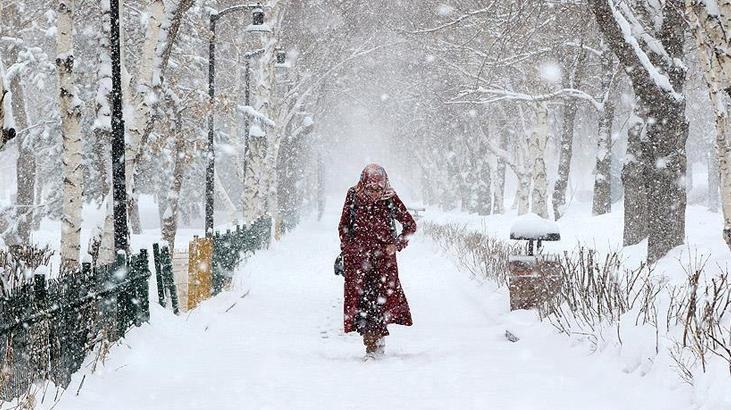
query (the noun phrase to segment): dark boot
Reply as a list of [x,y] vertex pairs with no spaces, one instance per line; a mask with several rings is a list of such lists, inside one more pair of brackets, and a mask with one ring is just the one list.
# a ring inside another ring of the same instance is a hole
[[377,351],[378,347],[377,345],[379,337],[372,333],[363,333],[363,342],[366,348],[366,354],[373,354]]
[[382,336],[377,339],[376,344],[376,349],[375,353],[379,356],[383,356],[385,353],[385,336]]

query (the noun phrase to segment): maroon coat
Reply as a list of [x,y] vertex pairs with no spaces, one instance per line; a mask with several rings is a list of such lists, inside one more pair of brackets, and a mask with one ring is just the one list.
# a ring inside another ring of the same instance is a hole
[[[365,288],[371,286],[376,286],[379,298],[383,302],[383,320],[385,324],[413,325],[409,307],[398,277],[398,268],[395,254],[387,255],[386,248],[389,244],[396,245],[399,251],[408,244],[408,239],[416,230],[416,223],[400,199],[395,194],[389,199],[382,199],[372,203],[359,203],[354,187],[349,189],[343,209],[339,225],[339,232],[344,262],[345,279],[344,290],[344,332],[356,331],[355,318],[358,313],[360,300]],[[391,230],[391,215],[403,226],[402,232],[395,239]],[[349,233],[351,205],[355,200],[354,215],[354,229]],[[389,334],[384,328],[383,335]],[[380,279],[378,284],[373,278]]]

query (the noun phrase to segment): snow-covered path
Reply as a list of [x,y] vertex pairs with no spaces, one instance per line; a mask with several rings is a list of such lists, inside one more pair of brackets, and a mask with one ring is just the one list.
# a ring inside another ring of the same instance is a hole
[[[385,359],[363,363],[363,347],[357,334],[342,334],[342,278],[332,275],[332,262],[337,250],[334,215],[321,223],[307,222],[243,266],[235,281],[235,289],[209,301],[186,316],[175,318],[155,304],[151,324],[132,331],[121,346],[114,347],[104,367],[86,378],[79,394],[75,396],[82,376],[77,375],[56,409],[384,409],[684,409],[693,407],[683,390],[671,390],[649,377],[623,373],[618,365],[600,356],[587,356],[582,348],[570,347],[567,338],[555,335],[528,312],[509,312],[506,292],[470,279],[426,239],[418,236],[400,256],[401,278],[414,315],[414,327],[392,326]],[[518,343],[508,342],[503,335],[508,328],[522,338]]]

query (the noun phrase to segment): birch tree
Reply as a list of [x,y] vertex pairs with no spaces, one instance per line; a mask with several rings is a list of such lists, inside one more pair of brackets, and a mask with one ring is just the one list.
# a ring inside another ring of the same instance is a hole
[[[552,204],[554,215],[554,219],[559,220],[563,214],[566,203],[566,192],[568,185],[570,174],[573,151],[574,132],[577,109],[577,99],[572,98],[565,101],[563,108],[559,147],[559,161],[556,180],[552,196]],[[577,88],[582,81],[586,63],[587,53],[582,44],[572,61],[568,64],[564,64],[563,77],[563,88]]]
[[532,212],[544,218],[548,218],[547,189],[547,181],[546,168],[544,156],[549,134],[548,115],[548,107],[544,104],[539,104],[536,111],[536,125],[531,138],[529,145],[530,158],[532,162],[533,187],[531,209]]
[[612,129],[615,108],[613,98],[613,90],[616,86],[615,78],[616,72],[614,58],[610,50],[605,45],[600,56],[602,75],[601,74],[602,108],[599,114],[599,120],[597,136],[597,147],[595,171],[594,192],[592,204],[592,215],[601,215],[611,211],[611,191]]
[[64,192],[61,244],[62,271],[71,272],[79,266],[82,197],[81,148],[82,148],[79,123],[81,114],[81,102],[78,98],[73,73],[74,66],[73,25],[74,0],[58,0],[58,17],[57,52],[56,63],[59,79],[59,107],[62,120]]
[[[15,129],[7,125],[6,120],[6,111],[5,104],[9,99],[6,100],[6,96],[8,92],[5,90],[4,83],[4,72],[0,70],[0,140],[0,149],[2,149],[7,142],[11,140],[15,137]],[[10,115],[7,116],[9,120]]]
[[[704,79],[708,87],[710,100],[714,111],[716,134],[715,143],[717,171],[720,176],[720,199],[724,222],[722,237],[731,250],[731,157],[731,149],[728,142],[728,98],[731,94],[731,52],[728,48],[731,44],[731,36],[728,32],[731,27],[731,3],[727,1],[711,2],[687,0],[686,5],[687,13],[690,18],[691,31],[696,43],[700,61],[703,67]],[[715,167],[709,167],[709,179],[712,174]],[[709,192],[713,185],[709,183]]]

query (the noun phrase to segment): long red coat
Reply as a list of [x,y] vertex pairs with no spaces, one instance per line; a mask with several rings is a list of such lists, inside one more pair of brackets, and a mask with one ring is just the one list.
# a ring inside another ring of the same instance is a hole
[[[385,324],[412,325],[412,319],[408,303],[399,280],[396,254],[388,255],[385,247],[390,244],[396,245],[399,251],[408,244],[408,239],[416,230],[416,223],[401,200],[395,194],[388,200],[379,200],[374,203],[359,203],[353,186],[348,192],[339,224],[339,232],[343,254],[345,275],[344,292],[344,332],[351,332],[356,330],[355,322],[361,295],[367,286],[378,286],[379,300],[383,301],[383,319]],[[402,226],[402,232],[395,239],[391,230],[391,214]],[[355,199],[353,231],[348,232],[351,219],[351,204]],[[374,277],[380,279],[381,284],[372,283]],[[384,328],[383,335],[389,334]],[[391,209],[388,201],[392,203]]]

